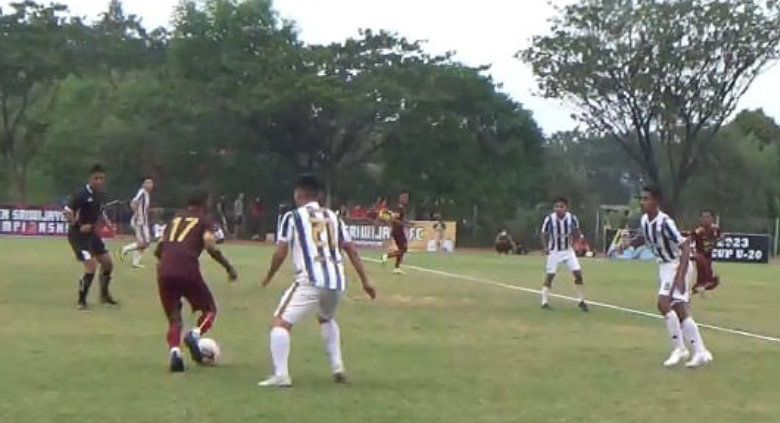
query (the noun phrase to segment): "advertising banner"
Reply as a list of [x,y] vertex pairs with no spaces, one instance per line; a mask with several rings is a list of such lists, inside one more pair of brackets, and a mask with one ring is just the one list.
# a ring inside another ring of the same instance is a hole
[[[411,221],[406,229],[407,237],[409,241],[409,251],[419,252],[454,251],[457,232],[457,222],[417,221]],[[352,238],[356,245],[365,248],[372,248],[381,249],[391,241],[391,226],[368,220],[356,220],[346,219],[345,223]]]

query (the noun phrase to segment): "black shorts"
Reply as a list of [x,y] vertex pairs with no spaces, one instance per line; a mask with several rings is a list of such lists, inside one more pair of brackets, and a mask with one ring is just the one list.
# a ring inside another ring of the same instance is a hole
[[68,234],[68,241],[78,261],[82,262],[109,253],[102,239],[95,233],[84,234],[77,231],[70,231]]

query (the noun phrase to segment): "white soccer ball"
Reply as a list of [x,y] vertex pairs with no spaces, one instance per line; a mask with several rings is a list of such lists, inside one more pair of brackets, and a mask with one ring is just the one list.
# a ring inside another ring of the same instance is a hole
[[215,365],[218,363],[221,354],[220,347],[214,339],[208,338],[200,338],[198,342],[199,350],[200,348],[203,358],[204,364]]

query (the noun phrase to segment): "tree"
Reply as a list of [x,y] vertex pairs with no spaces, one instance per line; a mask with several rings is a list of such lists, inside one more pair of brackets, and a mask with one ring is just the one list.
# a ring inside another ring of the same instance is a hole
[[[651,183],[665,188],[670,208],[678,207],[681,192],[693,173],[704,152],[755,78],[778,53],[780,38],[780,5],[774,0],[676,0],[659,2],[655,0],[584,0],[564,8],[559,16],[552,21],[551,34],[534,38],[531,46],[518,55],[533,66],[543,97],[562,98],[573,105],[576,111],[574,116],[596,133],[608,135],[619,144]],[[665,156],[668,169],[661,169],[660,155]]]
[[48,122],[30,113],[37,108],[39,112],[45,110],[55,96],[58,81],[74,69],[77,59],[75,38],[82,27],[79,21],[70,20],[63,16],[67,8],[56,4],[45,6],[29,1],[11,4],[15,12],[6,15],[0,10],[0,62],[0,122],[2,129],[0,142],[6,171],[10,174],[16,199],[24,202],[26,195],[26,178],[28,166],[41,148]]

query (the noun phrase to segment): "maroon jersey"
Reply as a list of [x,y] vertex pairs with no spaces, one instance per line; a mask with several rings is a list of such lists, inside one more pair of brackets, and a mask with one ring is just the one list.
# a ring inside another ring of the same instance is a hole
[[393,234],[400,234],[404,233],[404,225],[406,209],[406,205],[401,205],[399,204],[396,209],[393,213],[392,226],[392,230]]
[[701,226],[694,231],[693,236],[696,252],[710,258],[720,236],[720,229],[716,226],[712,226],[708,228]]
[[159,275],[163,277],[200,277],[199,258],[204,248],[203,235],[207,232],[214,232],[214,222],[204,214],[188,211],[178,215],[169,222],[160,241],[162,245],[162,254],[158,271]]

